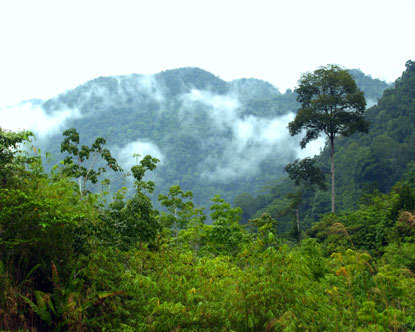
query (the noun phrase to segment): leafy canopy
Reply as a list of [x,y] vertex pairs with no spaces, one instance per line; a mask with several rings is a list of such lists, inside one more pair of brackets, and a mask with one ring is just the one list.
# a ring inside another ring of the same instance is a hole
[[306,134],[299,144],[303,148],[311,141],[318,138],[323,131],[329,138],[334,140],[336,135],[348,136],[356,132],[367,132],[369,125],[363,116],[365,110],[366,104],[363,92],[358,89],[354,80],[347,70],[342,69],[338,66],[334,65],[329,65],[318,69],[312,73],[306,73],[302,75],[299,86],[295,91],[298,95],[297,99],[301,105],[295,118],[288,126],[290,134],[293,136],[300,133],[304,129],[306,129]]
[[89,191],[85,189],[85,184],[88,180],[94,184],[97,183],[100,175],[106,171],[106,167],[111,168],[115,173],[123,170],[113,157],[108,149],[103,147],[106,143],[105,139],[101,137],[97,137],[94,143],[90,146],[83,145],[79,148],[80,139],[79,135],[75,128],[70,128],[63,132],[64,139],[61,144],[61,153],[66,152],[69,154],[63,161],[63,173],[67,176],[79,179],[79,191],[82,196]]
[[293,162],[286,165],[285,169],[290,179],[294,181],[295,185],[298,186],[303,185],[308,188],[313,189],[317,186],[320,190],[324,190],[327,188],[326,181],[324,174],[318,166],[316,166],[316,160],[308,157],[302,160],[298,159]]
[[33,133],[29,131],[13,132],[5,130],[0,127],[0,187],[6,187],[8,182],[13,178],[13,175],[17,169],[21,169],[23,164],[31,162],[30,158],[27,158],[22,152],[20,145],[28,141],[30,137],[33,137]]

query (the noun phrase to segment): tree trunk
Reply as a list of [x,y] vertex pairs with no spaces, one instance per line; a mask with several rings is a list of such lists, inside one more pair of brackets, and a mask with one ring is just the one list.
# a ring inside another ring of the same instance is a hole
[[82,183],[81,178],[78,179],[79,187],[80,196],[82,199],[83,196],[83,194],[82,189],[83,191],[82,187]]
[[299,211],[299,207],[296,208],[296,213],[297,229],[297,230],[300,235],[300,224]]
[[330,137],[330,148],[331,170],[331,204],[332,212],[334,215],[336,211],[335,206],[335,177],[334,158],[334,137]]

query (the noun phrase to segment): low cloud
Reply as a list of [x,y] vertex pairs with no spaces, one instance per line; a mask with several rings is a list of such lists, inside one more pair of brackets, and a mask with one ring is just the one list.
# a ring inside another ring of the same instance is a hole
[[160,103],[164,101],[164,96],[156,80],[153,75],[139,75],[138,80],[139,86],[143,92],[147,93],[154,99],[158,102]]
[[59,110],[50,114],[47,113],[42,107],[42,102],[38,101],[37,102],[27,101],[16,105],[0,108],[0,126],[5,129],[16,131],[23,130],[32,130],[38,138],[42,139],[48,136],[59,133],[64,126],[66,121],[70,119],[77,119],[82,117],[78,109],[70,109],[68,108]]
[[194,90],[182,96],[183,103],[182,112],[186,114],[187,120],[197,108],[195,104],[199,103],[204,105],[207,114],[216,125],[219,132],[231,132],[231,137],[224,135],[210,137],[206,140],[205,144],[211,147],[218,146],[225,146],[220,156],[207,155],[204,161],[200,164],[201,176],[206,178],[213,182],[222,181],[231,181],[243,177],[256,175],[260,170],[261,164],[268,158],[276,159],[282,164],[292,161],[296,157],[304,158],[319,153],[320,149],[324,144],[323,138],[310,143],[306,149],[301,150],[299,146],[300,136],[291,137],[287,129],[288,123],[294,119],[295,113],[290,113],[271,119],[252,116],[242,116],[240,98],[235,92],[225,95],[215,95],[207,91]]
[[195,89],[192,89],[189,93],[182,95],[183,109],[186,113],[190,112],[194,112],[196,104],[200,103],[208,107],[207,111],[212,120],[218,125],[219,129],[226,129],[237,118],[240,105],[239,99],[236,94],[224,95],[219,95],[213,94],[208,91],[203,91]]
[[[127,145],[121,148],[117,147],[114,147],[110,150],[114,151],[118,161],[126,171],[138,163],[144,156],[149,155],[156,158],[160,160],[159,165],[161,165],[165,159],[165,157],[157,145],[151,142],[142,140],[138,140],[128,143]],[[133,156],[135,153],[140,155],[138,158]]]
[[[199,162],[198,169],[202,177],[213,182],[230,181],[243,177],[256,176],[261,170],[261,165],[269,160],[282,165],[295,159],[318,154],[324,145],[324,137],[309,143],[305,149],[300,149],[299,142],[303,135],[290,136],[287,127],[289,122],[294,119],[295,113],[290,113],[270,119],[246,114],[242,93],[232,88],[228,94],[217,94],[204,90],[193,89],[178,97],[178,114],[182,131],[197,125],[199,112],[211,119],[209,133],[201,133],[203,143],[202,150],[207,151],[203,160]],[[149,98],[158,103],[161,111],[166,98],[153,75],[128,75],[94,80],[64,95],[58,96],[50,101],[51,109],[47,113],[42,107],[42,101],[30,101],[7,107],[0,108],[0,126],[11,130],[28,129],[34,131],[38,138],[43,138],[61,132],[67,121],[81,118],[100,111],[111,110],[142,98],[146,100]],[[143,157],[148,154],[161,160],[159,164],[168,163],[168,155],[164,155],[158,146],[149,140],[144,138],[132,142],[122,147],[115,146],[111,149],[123,168],[127,170],[138,162],[132,155],[138,153]]]
[[292,113],[273,119],[258,118],[253,116],[249,116],[245,118],[235,118],[231,127],[232,131],[232,140],[227,144],[221,160],[218,160],[208,157],[206,161],[207,165],[214,166],[201,174],[213,181],[234,180],[241,177],[248,176],[253,176],[259,172],[260,166],[267,158],[277,159],[281,162],[290,158],[295,150],[293,140],[289,135],[287,129],[287,123],[293,119],[293,114]]
[[371,108],[373,106],[377,105],[378,101],[374,99],[368,98],[366,98],[366,109]]
[[[320,154],[325,145],[326,140],[325,136],[321,136],[315,140],[312,141],[307,144],[306,148],[302,149],[297,149],[297,158],[303,159],[304,158],[309,157],[313,157],[316,155]],[[297,136],[299,137],[303,137],[304,133],[300,135]]]

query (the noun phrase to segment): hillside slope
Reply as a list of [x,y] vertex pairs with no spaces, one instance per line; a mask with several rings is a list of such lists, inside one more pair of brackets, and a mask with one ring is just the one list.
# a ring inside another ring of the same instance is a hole
[[[240,79],[227,82],[200,68],[182,68],[151,75],[134,75],[97,78],[43,103],[42,107],[52,116],[68,110],[73,114],[64,123],[65,128],[76,127],[83,141],[89,144],[97,136],[107,137],[111,149],[126,169],[135,163],[132,153],[151,154],[161,160],[157,170],[154,175],[158,193],[167,191],[171,185],[176,184],[194,192],[196,202],[205,206],[213,195],[218,193],[230,200],[243,191],[254,194],[266,184],[283,175],[283,166],[297,157],[300,152],[297,137],[290,137],[286,128],[287,123],[291,121],[298,106],[295,93],[288,89],[283,95],[269,83],[255,79]],[[354,74],[359,76],[364,88],[373,90],[380,94],[387,84],[371,78],[354,69]],[[60,134],[48,135],[44,148],[59,158]],[[312,154],[318,152],[318,146],[304,153]],[[119,187],[122,183],[114,183],[113,188]],[[377,94],[371,91],[371,98]]]

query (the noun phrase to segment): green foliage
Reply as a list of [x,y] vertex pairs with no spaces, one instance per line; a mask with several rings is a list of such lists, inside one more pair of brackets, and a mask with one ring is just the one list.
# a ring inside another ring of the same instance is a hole
[[158,217],[158,211],[154,210],[152,202],[150,198],[144,193],[147,191],[151,193],[154,189],[154,183],[151,181],[144,181],[146,171],[155,169],[158,159],[152,157],[147,155],[136,165],[131,168],[132,175],[135,179],[136,192],[134,196],[125,202],[125,198],[126,188],[122,189],[115,194],[113,200],[109,205],[108,209],[104,210],[101,217],[103,221],[100,231],[100,242],[112,245],[124,250],[132,247],[137,244],[141,246],[145,243],[154,243],[161,228]]
[[242,193],[235,197],[233,204],[236,207],[240,207],[243,212],[241,220],[242,225],[243,224],[247,224],[249,219],[259,210],[263,207],[264,201],[263,199],[260,195],[256,198],[251,195],[252,194],[246,193]]
[[[96,138],[95,142],[90,146],[83,145],[79,148],[80,139],[79,134],[74,127],[63,132],[64,139],[61,144],[61,153],[67,152],[69,155],[63,161],[63,166],[62,173],[66,176],[79,179],[79,192],[81,197],[90,191],[86,187],[86,183],[89,181],[95,184],[99,181],[99,176],[105,172],[106,172],[106,166],[116,172],[123,171],[116,161],[112,156],[109,150],[103,147],[107,141],[101,137]],[[100,162],[99,158],[106,164],[105,167],[97,165]],[[89,164],[85,165],[88,160]]]
[[307,258],[307,263],[311,273],[316,280],[323,278],[329,271],[328,267],[323,256],[323,251],[321,247],[316,240],[311,238],[308,238],[301,242],[300,250],[303,255]]
[[[163,212],[162,211],[160,219],[163,226],[169,228],[174,227],[180,229],[186,228],[190,223],[196,219],[202,223],[205,221],[206,217],[203,213],[203,208],[196,208],[192,202],[193,194],[191,191],[183,192],[180,186],[172,186],[169,190],[168,196],[160,194],[158,198],[162,206],[166,207],[170,214]],[[187,201],[183,201],[184,199],[188,199]]]
[[[0,307],[5,308],[0,313],[2,320],[1,326],[13,330],[20,326],[25,327],[38,324],[40,319],[51,325],[53,318],[50,311],[50,298],[48,294],[53,288],[53,281],[49,278],[51,265],[56,267],[62,272],[62,276],[66,278],[70,275],[74,262],[85,249],[85,244],[78,243],[87,241],[86,235],[87,225],[96,222],[96,212],[94,208],[95,201],[94,196],[84,200],[79,200],[73,191],[73,186],[67,179],[60,177],[50,177],[42,172],[43,168],[39,156],[28,157],[22,152],[16,151],[8,161],[10,170],[19,170],[14,173],[15,181],[7,181],[5,187],[0,188],[0,262],[2,273],[0,284],[4,291],[0,296]],[[20,142],[28,136],[19,137]],[[28,303],[32,310],[27,310]]]
[[228,255],[237,254],[248,240],[248,235],[246,231],[239,223],[243,211],[239,207],[234,208],[227,202],[218,195],[216,195],[212,200],[213,203],[210,208],[211,211],[210,215],[213,221],[211,226],[207,230],[205,237],[205,241],[206,241],[204,250],[210,253]]
[[[14,171],[12,181],[8,179],[0,189],[0,320],[0,329],[14,331],[109,331],[409,331],[415,329],[414,277],[415,191],[412,164],[405,168],[405,178],[395,184],[390,192],[367,191],[355,209],[317,217],[325,209],[326,192],[307,190],[297,194],[291,181],[281,181],[267,193],[255,198],[248,195],[241,196],[239,202],[252,214],[255,206],[263,210],[250,220],[251,233],[241,225],[242,209],[232,205],[218,195],[214,196],[210,210],[211,224],[206,224],[203,210],[192,203],[193,194],[177,185],[171,187],[167,194],[159,196],[161,204],[166,210],[161,213],[154,209],[148,194],[155,189],[154,183],[146,180],[149,171],[153,171],[158,160],[150,156],[145,157],[130,170],[135,180],[135,192],[131,199],[126,198],[127,188],[122,188],[106,203],[101,195],[85,194],[80,200],[78,191],[64,174],[44,174],[40,158],[13,151],[5,165]],[[319,220],[308,233],[311,238],[303,239],[297,244],[284,240],[277,231],[281,229],[285,232],[287,217],[280,214],[284,207],[299,211],[311,210]],[[382,157],[390,156],[397,145],[385,136],[377,139],[373,150],[376,156],[382,155],[381,143],[389,147]],[[359,144],[340,145],[347,156],[354,157],[360,150]],[[74,157],[81,152],[73,132],[68,147]],[[359,165],[343,157],[348,174],[358,173]],[[362,150],[360,161],[365,161],[367,150]],[[300,181],[311,181],[304,175]],[[13,133],[1,134],[16,138]],[[215,89],[221,89],[218,79]],[[1,154],[8,155],[7,147]],[[395,162],[392,155],[389,166]],[[19,136],[16,142],[24,143]]]
[[145,173],[147,170],[153,171],[156,167],[156,165],[159,160],[150,156],[151,155],[146,155],[140,162],[139,164],[132,167],[131,172],[135,180],[135,186],[137,192],[142,192],[146,189],[151,194],[154,190],[155,184],[151,181],[143,181]]
[[302,160],[297,159],[293,162],[286,165],[285,170],[287,172],[290,179],[293,180],[296,186],[304,186],[308,188],[318,187],[321,190],[327,190],[326,180],[324,175],[320,168],[316,166],[316,160],[310,158],[306,158]]
[[298,95],[297,99],[301,105],[294,120],[288,124],[289,131],[292,136],[299,134],[302,130],[306,130],[305,135],[300,142],[301,148],[304,148],[309,142],[318,138],[323,133],[327,136],[330,146],[331,176],[331,185],[332,213],[335,213],[335,181],[334,158],[334,143],[336,136],[341,136],[346,137],[358,132],[368,133],[369,123],[365,119],[363,115],[365,110],[366,104],[363,92],[358,89],[356,84],[352,77],[346,70],[334,65],[319,68],[312,73],[306,73],[301,77],[299,87],[295,90]]
[[2,171],[8,164],[12,164],[22,151],[19,148],[20,144],[25,141],[29,141],[29,137],[33,136],[33,133],[29,131],[15,132],[4,130],[0,128],[0,163]]
[[1,232],[0,245],[0,256],[6,263],[9,269],[18,275],[22,276],[35,265],[41,264],[41,271],[49,270],[51,262],[64,265],[70,261],[74,252],[74,242],[79,238],[75,235],[86,219],[94,219],[94,213],[89,202],[81,202],[73,194],[72,185],[68,182],[63,180],[58,182],[51,183],[47,180],[41,178],[23,188],[12,188],[0,189],[0,227]]
[[[371,221],[384,215],[392,221],[400,199],[396,192],[387,197],[383,195],[370,196],[355,215],[326,216],[326,237],[317,237],[322,241],[330,241],[330,236],[338,236],[339,240],[346,239],[337,251],[327,256],[327,243],[319,244],[315,239],[307,239],[291,249],[277,238],[276,221],[268,214],[251,221],[255,233],[251,236],[238,224],[242,210],[233,207],[218,196],[214,197],[211,211],[212,225],[204,225],[195,208],[185,200],[192,196],[175,186],[162,200],[171,211],[191,218],[180,232],[164,234],[163,244],[156,246],[144,241],[141,246],[129,245],[129,239],[119,238],[113,233],[106,234],[119,240],[101,245],[92,245],[91,251],[74,261],[67,261],[62,269],[72,267],[72,273],[57,273],[58,269],[53,262],[49,290],[26,287],[26,292],[21,293],[19,309],[27,319],[20,322],[15,318],[15,325],[5,324],[5,317],[10,317],[12,287],[10,286],[11,274],[0,277],[0,285],[6,289],[7,300],[2,297],[1,328],[20,327],[40,327],[44,330],[68,330],[73,331],[96,330],[153,331],[210,331],[357,330],[409,330],[414,327],[415,306],[412,297],[415,286],[415,279],[412,271],[413,242],[392,243],[384,250],[386,254],[379,260],[356,248],[365,245],[367,239],[357,232],[349,234],[350,226],[341,226],[340,221],[349,221],[350,225],[368,212]],[[129,203],[121,190],[114,198],[113,206],[102,208],[113,213],[111,217],[121,223]],[[100,244],[101,232],[90,233],[88,241]],[[28,274],[29,281],[39,268]],[[48,247],[56,249],[57,243],[52,242]]]
[[382,258],[385,263],[395,267],[403,269],[407,269],[411,271],[415,271],[415,243],[408,243],[404,242],[400,243],[394,242],[388,245],[385,249],[385,253]]
[[10,186],[12,182],[23,176],[24,164],[33,162],[33,158],[30,158],[24,155],[21,147],[22,143],[26,142],[34,135],[30,131],[12,132],[5,130],[3,130],[0,126],[0,188]]
[[66,284],[62,284],[56,266],[52,263],[52,274],[51,278],[53,283],[53,292],[47,293],[36,290],[34,291],[35,299],[34,301],[22,295],[23,299],[39,317],[39,318],[55,331],[67,330],[86,331],[85,320],[84,316],[87,308],[93,304],[93,300],[84,298],[79,292],[82,287],[82,280],[76,278],[73,271]]
[[400,200],[399,194],[393,192],[387,195],[378,193],[366,196],[365,201],[355,211],[345,212],[336,216],[332,215],[327,215],[319,222],[315,224],[307,233],[311,236],[323,241],[329,253],[343,250],[346,248],[359,248],[367,251],[375,255],[379,255],[383,253],[384,248],[389,242],[393,241],[399,236],[396,231],[397,227],[396,219],[398,215],[398,208]]
[[[105,315],[93,315],[89,321],[91,327],[129,330],[166,331],[177,329],[185,331],[224,331],[267,330],[271,331],[292,330],[355,330],[374,329],[386,331],[393,328],[404,330],[411,327],[414,310],[410,292],[414,285],[414,278],[410,274],[400,273],[394,278],[394,273],[388,273],[390,266],[376,270],[373,265],[373,259],[367,254],[349,250],[344,253],[333,254],[331,258],[324,258],[318,243],[308,239],[300,248],[291,250],[285,246],[258,251],[253,247],[248,247],[235,258],[223,256],[215,257],[195,257],[193,253],[179,248],[159,251],[134,251],[115,257],[108,252],[103,259],[95,260],[94,264],[104,264],[105,269],[95,269],[94,279],[96,284],[127,295],[121,302],[116,296],[108,300]],[[117,272],[110,274],[103,272],[115,268]],[[395,301],[396,297],[400,299],[400,303]]]
[[269,214],[265,213],[259,218],[253,219],[248,221],[253,232],[256,233],[256,238],[263,246],[267,247],[275,244],[277,229],[277,221]]
[[286,195],[288,199],[288,204],[283,209],[278,212],[280,216],[285,216],[295,214],[292,219],[296,221],[291,233],[297,241],[301,239],[300,214],[300,208],[303,202],[303,196],[308,192],[316,190],[316,188],[323,190],[327,189],[325,176],[324,175],[320,168],[315,165],[315,159],[310,158],[306,158],[302,160],[297,159],[293,162],[286,165],[285,170],[290,178],[299,189],[295,192],[291,192]]
[[295,90],[298,95],[297,99],[301,105],[295,119],[289,125],[289,130],[291,135],[299,134],[301,130],[306,129],[306,133],[300,144],[303,149],[311,140],[318,138],[323,131],[330,139],[334,139],[336,135],[349,136],[358,131],[368,132],[368,122],[364,120],[363,115],[366,104],[363,92],[358,89],[354,80],[348,72],[335,65],[330,66],[324,67],[318,69],[312,73],[306,73],[301,77],[299,87]]

